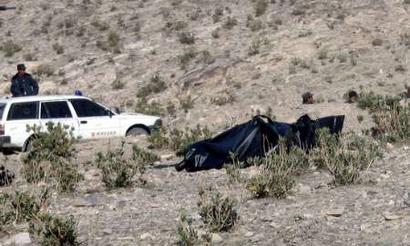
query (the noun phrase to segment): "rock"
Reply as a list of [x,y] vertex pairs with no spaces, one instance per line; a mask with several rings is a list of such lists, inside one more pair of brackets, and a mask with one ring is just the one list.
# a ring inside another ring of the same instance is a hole
[[152,240],[154,237],[149,233],[143,233],[140,237],[141,240],[145,240],[150,239]]
[[394,145],[390,143],[387,143],[386,146],[386,148],[390,150],[394,149]]
[[245,235],[245,237],[251,237],[255,234],[252,232],[246,232]]
[[344,211],[344,209],[343,208],[339,208],[337,209],[333,209],[326,212],[326,215],[336,217],[341,217],[343,215]]
[[23,245],[27,245],[31,244],[31,241],[29,233],[25,232],[24,233],[20,233],[16,234],[14,238],[15,244],[17,246]]
[[388,221],[397,220],[402,218],[401,216],[389,213],[384,213],[383,216],[386,221]]
[[212,243],[220,243],[224,240],[223,239],[219,234],[213,233],[212,233],[211,237]]
[[300,183],[299,185],[298,183],[298,188],[299,192],[303,194],[307,194],[311,193],[312,189],[310,186],[306,185]]
[[315,217],[311,214],[303,214],[303,218],[306,219],[312,219]]
[[161,161],[165,161],[170,160],[176,156],[173,154],[164,154],[166,155],[161,155],[160,157]]
[[106,228],[108,229],[105,229],[102,231],[104,235],[111,235],[113,233],[112,229]]

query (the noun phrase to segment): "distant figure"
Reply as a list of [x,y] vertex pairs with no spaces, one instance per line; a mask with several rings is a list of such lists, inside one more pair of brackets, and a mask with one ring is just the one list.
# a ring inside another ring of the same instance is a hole
[[18,64],[17,67],[17,74],[12,77],[11,82],[11,92],[13,97],[30,96],[37,95],[38,93],[39,88],[37,83],[32,77],[30,74],[26,73],[26,68],[24,64]]
[[75,93],[73,93],[77,96],[83,96],[83,93],[79,90],[75,90]]
[[357,101],[359,97],[358,93],[356,91],[352,90],[350,92],[349,90],[347,97],[348,95],[347,101],[345,102],[349,103],[353,103],[357,102]]
[[314,104],[314,100],[313,95],[311,92],[307,92],[302,95],[302,100],[303,104]]
[[407,87],[407,92],[403,93],[405,94],[405,98],[410,98],[410,86]]

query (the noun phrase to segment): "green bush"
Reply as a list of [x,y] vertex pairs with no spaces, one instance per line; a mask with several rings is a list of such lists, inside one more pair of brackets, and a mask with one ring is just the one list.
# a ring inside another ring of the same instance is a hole
[[110,31],[107,36],[106,39],[107,40],[99,40],[96,42],[96,46],[102,50],[105,51],[110,51],[110,52],[118,54],[121,53],[120,44],[120,37],[118,33],[114,31]]
[[194,102],[195,102],[193,98],[189,95],[185,97],[180,97],[179,99],[179,103],[181,107],[184,111],[184,112],[188,113],[187,112],[194,107]]
[[396,142],[410,139],[410,110],[409,106],[402,106],[398,103],[395,103],[388,109],[374,112],[372,116],[376,126],[372,129],[372,133],[374,137],[383,141]]
[[192,219],[189,218],[185,215],[181,215],[180,220],[177,227],[178,243],[178,245],[183,246],[195,246],[200,244],[200,239],[198,235],[198,232],[193,228],[192,223]]
[[0,194],[0,225],[4,225],[14,223],[27,222],[34,218],[40,211],[42,205],[40,201],[32,195],[26,192],[15,191],[15,194],[11,195],[4,193]]
[[72,246],[81,245],[77,239],[76,223],[73,218],[74,217],[69,217],[68,219],[56,217],[50,214],[43,214],[31,221],[30,226],[30,233],[33,234],[42,246]]
[[410,138],[410,112],[409,105],[402,104],[400,103],[401,99],[400,97],[385,96],[377,95],[372,92],[368,93],[361,93],[357,104],[359,108],[365,109],[369,110],[376,125],[376,126],[372,128],[372,135],[382,141],[394,142],[406,140]]
[[63,54],[64,52],[64,47],[61,45],[57,43],[54,43],[52,46],[53,50],[57,53],[55,54]]
[[183,44],[194,44],[195,42],[195,37],[194,33],[190,32],[182,32],[178,34],[179,41]]
[[163,108],[158,102],[154,101],[148,103],[146,98],[144,97],[142,97],[137,100],[137,101],[134,108],[136,112],[151,115],[161,115],[164,113],[164,109]]
[[33,74],[39,76],[39,77],[43,77],[44,76],[49,77],[53,75],[54,75],[55,71],[53,67],[51,65],[47,64],[40,64],[35,70],[34,68]]
[[238,24],[238,23],[237,19],[229,16],[228,17],[223,26],[224,28],[229,30],[231,29]]
[[255,198],[262,198],[270,196],[277,198],[284,198],[295,185],[294,176],[299,172],[307,168],[307,161],[305,153],[301,149],[295,148],[288,150],[284,142],[281,142],[277,147],[277,148],[264,158],[253,160],[256,164],[261,166],[261,170],[260,173],[254,176],[248,181],[246,186],[249,191],[251,191]]
[[27,182],[32,183],[37,183],[43,181],[51,181],[60,191],[72,191],[76,183],[82,179],[82,177],[77,170],[77,166],[72,161],[75,153],[74,144],[76,140],[73,135],[72,129],[67,126],[62,126],[60,123],[56,124],[48,122],[45,130],[40,127],[36,126],[31,127],[27,125],[27,130],[32,136],[30,140],[31,149],[22,158],[23,165],[22,170],[23,175]]
[[226,172],[227,176],[228,174],[229,182],[232,183],[238,182],[242,181],[240,169],[244,167],[245,167],[245,163],[238,160],[236,156],[232,153],[230,153],[230,158],[232,163],[224,165]]
[[359,98],[357,101],[357,106],[362,109],[366,109],[372,112],[383,110],[388,110],[394,106],[394,105],[398,104],[401,99],[399,97],[385,96],[378,95],[372,92],[366,93],[362,92],[361,94],[360,92]]
[[212,134],[207,127],[202,127],[198,124],[197,127],[192,129],[187,128],[183,131],[177,129],[167,130],[166,128],[162,128],[154,132],[150,135],[148,139],[151,144],[154,148],[163,149],[170,149],[179,152],[181,152],[191,144],[198,141],[209,138],[213,135]]
[[248,50],[248,55],[251,56],[256,55],[260,53],[260,48],[262,44],[261,40],[257,39],[258,40],[254,40],[251,44]]
[[327,168],[334,178],[334,184],[339,185],[353,184],[360,181],[360,172],[365,169],[371,166],[374,161],[380,154],[378,146],[370,140],[364,137],[359,136],[353,133],[349,133],[342,136],[331,135],[327,129],[325,129],[318,132],[318,140],[317,147],[310,152],[311,161],[320,168]]
[[20,51],[21,51],[22,48],[13,41],[11,40],[7,40],[9,41],[5,41],[1,47],[1,49],[4,53],[5,57],[11,57],[16,53]]
[[255,16],[258,17],[263,15],[263,13],[264,15],[267,9],[268,5],[268,4],[267,0],[257,0],[255,6]]
[[239,218],[238,214],[235,208],[237,202],[233,199],[228,197],[223,197],[218,191],[214,191],[211,189],[207,191],[203,190],[200,191],[200,199],[198,202],[199,213],[204,223],[208,227],[211,232],[218,232],[229,231],[235,224]]
[[111,85],[112,89],[117,90],[123,89],[125,87],[125,83],[118,79],[114,80],[116,81],[113,81]]
[[181,69],[186,69],[187,67],[190,63],[197,55],[198,53],[193,49],[189,49],[182,54],[178,56],[178,59]]
[[126,142],[122,142],[120,148],[113,150],[111,150],[104,154],[100,152],[97,155],[94,161],[94,165],[101,170],[103,175],[102,180],[108,188],[114,188],[125,187],[129,186],[134,183],[134,176],[138,174],[138,178],[137,180],[138,184],[143,185],[146,183],[144,176],[146,169],[146,165],[160,159],[158,157],[150,153],[144,151],[135,145],[132,148],[132,154],[130,158],[126,156],[124,147]]
[[166,90],[167,88],[167,86],[163,78],[157,73],[156,74],[152,76],[148,84],[147,84],[140,89],[137,94],[137,97],[146,97],[152,94],[154,94],[162,92]]

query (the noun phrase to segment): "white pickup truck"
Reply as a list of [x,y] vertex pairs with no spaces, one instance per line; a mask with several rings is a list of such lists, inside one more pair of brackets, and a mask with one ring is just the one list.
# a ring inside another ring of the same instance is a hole
[[0,99],[0,149],[17,148],[26,151],[30,145],[31,133],[27,132],[27,125],[32,126],[34,125],[41,126],[46,129],[45,124],[49,122],[59,123],[70,126],[73,130],[74,136],[83,139],[90,139],[131,136],[145,134],[149,134],[153,128],[161,126],[162,123],[159,117],[140,114],[124,113],[118,113],[114,112],[107,107],[94,101],[89,98],[81,96],[34,96],[30,97],[21,97]]

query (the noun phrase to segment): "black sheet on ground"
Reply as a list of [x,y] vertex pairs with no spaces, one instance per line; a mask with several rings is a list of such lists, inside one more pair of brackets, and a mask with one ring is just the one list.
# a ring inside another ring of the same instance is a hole
[[316,130],[321,128],[328,127],[331,134],[337,134],[341,132],[343,127],[344,119],[344,115],[326,117],[313,120],[307,115],[302,116],[293,124],[272,121],[269,117],[260,115],[247,122],[236,126],[222,133],[211,139],[200,141],[189,146],[184,152],[184,160],[175,166],[178,171],[186,170],[190,172],[213,169],[220,169],[225,164],[231,163],[231,153],[235,155],[236,159],[240,161],[245,161],[249,158],[256,157],[262,157],[273,147],[277,145],[280,137],[286,138],[288,142],[301,148],[307,151],[315,145],[315,140]]

